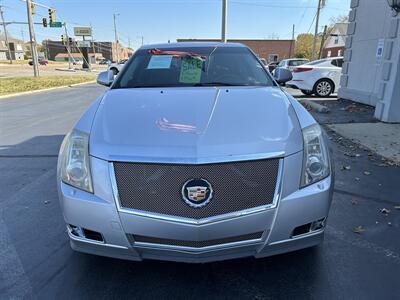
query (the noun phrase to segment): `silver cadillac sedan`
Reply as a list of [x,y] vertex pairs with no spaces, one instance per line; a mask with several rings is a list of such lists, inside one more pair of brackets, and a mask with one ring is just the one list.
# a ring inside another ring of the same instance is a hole
[[308,112],[292,97],[280,88],[278,83],[290,79],[291,73],[278,69],[274,79],[253,52],[243,44],[225,43],[173,43],[145,46],[139,49],[116,77],[110,72],[99,73],[98,83],[111,87],[90,106],[63,141],[60,151],[58,165],[58,187],[61,206],[72,249],[82,252],[131,260],[153,259],[201,263],[250,256],[259,258],[313,246],[323,241],[325,225],[332,197],[333,173],[327,141],[324,132]]

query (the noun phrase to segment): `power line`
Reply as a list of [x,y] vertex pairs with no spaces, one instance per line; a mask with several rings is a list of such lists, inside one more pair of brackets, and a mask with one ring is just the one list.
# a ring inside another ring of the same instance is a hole
[[317,13],[316,13],[313,18],[309,28],[307,31],[307,33],[310,33],[311,29],[317,15]]

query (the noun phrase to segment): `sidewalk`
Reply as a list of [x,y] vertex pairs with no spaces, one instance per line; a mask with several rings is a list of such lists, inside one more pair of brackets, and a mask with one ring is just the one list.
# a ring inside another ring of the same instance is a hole
[[400,124],[394,124],[382,123],[373,118],[374,111],[373,107],[342,99],[334,101],[330,100],[324,101],[318,101],[318,103],[328,107],[330,111],[329,113],[319,113],[314,111],[310,111],[320,124],[340,135],[341,137],[364,147],[382,157],[384,162],[388,164],[396,164],[400,165]]
[[326,232],[328,237],[332,237],[336,241],[326,246],[333,247],[345,247],[346,244],[350,244],[358,250],[353,255],[354,262],[360,262],[359,269],[363,268],[370,257],[360,258],[367,252],[386,258],[388,264],[400,264],[400,241],[398,237],[400,233],[400,192],[399,188],[400,176],[400,124],[386,124],[378,122],[373,117],[374,109],[368,106],[341,99],[337,100],[318,101],[318,103],[329,107],[330,113],[310,112],[326,130],[330,140],[335,166],[335,182],[333,202]]

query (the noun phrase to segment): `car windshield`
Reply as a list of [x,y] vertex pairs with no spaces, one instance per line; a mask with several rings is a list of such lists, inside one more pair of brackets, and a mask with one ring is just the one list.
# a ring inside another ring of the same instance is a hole
[[160,48],[155,49],[139,49],[117,77],[115,82],[112,88],[170,87],[205,86],[269,86],[274,85],[273,79],[269,76],[261,64],[248,48],[242,47],[225,47],[181,47],[164,49]]
[[281,61],[278,65],[278,67],[281,67],[285,65],[286,61],[287,60],[285,60]]

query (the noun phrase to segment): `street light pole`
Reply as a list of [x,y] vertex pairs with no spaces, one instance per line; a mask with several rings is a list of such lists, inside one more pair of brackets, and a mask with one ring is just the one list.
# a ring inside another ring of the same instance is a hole
[[3,25],[5,39],[8,52],[10,64],[12,64],[12,59],[10,47],[8,39],[8,33],[7,35],[6,25],[4,19],[3,13],[2,6],[0,6],[0,12]]
[[32,11],[31,0],[27,0],[26,2],[27,6],[27,10],[28,20],[30,39],[31,51],[33,67],[34,72],[34,76],[37,77],[39,76],[38,59],[36,45],[35,33],[34,32],[32,16]]
[[226,35],[227,27],[227,0],[222,0],[222,20],[221,37],[221,41],[224,43],[228,42],[227,41]]
[[116,23],[116,16],[120,14],[113,13],[114,29],[115,40],[116,48],[116,55],[117,61],[116,61],[118,64],[119,60],[119,50],[118,39]]
[[323,4],[322,2],[325,0],[318,0],[318,5],[316,17],[316,23],[314,37],[313,41],[312,54],[312,60],[314,61],[316,58],[316,49],[317,39],[319,23],[320,14],[321,8]]

